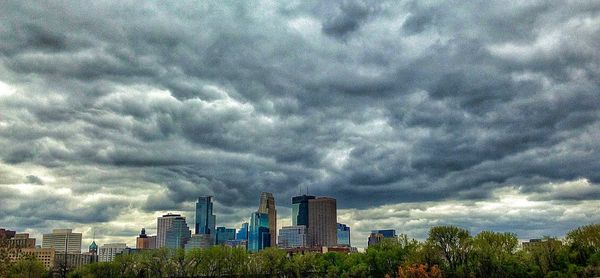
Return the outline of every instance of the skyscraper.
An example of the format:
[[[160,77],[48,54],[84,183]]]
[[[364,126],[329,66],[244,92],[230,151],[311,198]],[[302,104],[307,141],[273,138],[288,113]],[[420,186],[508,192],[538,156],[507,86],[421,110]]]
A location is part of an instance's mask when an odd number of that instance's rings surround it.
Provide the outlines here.
[[[319,197],[314,199],[310,199],[308,202],[308,240],[310,246],[323,246],[328,247],[337,245],[337,222],[336,199],[325,197]]]
[[[292,197],[292,226],[296,226],[303,225],[308,227],[308,203],[310,199],[315,199],[315,196],[304,195]]]
[[[268,214],[269,228],[271,246],[276,246],[276,241],[277,237],[276,233],[277,227],[277,213],[275,205],[275,200],[272,193],[268,192],[262,192],[260,197],[260,201],[259,205],[258,212]]]
[[[166,247],[173,248],[183,248],[188,239],[192,236],[188,226],[187,227],[186,218],[178,214],[170,214],[170,213],[157,218],[157,229],[156,248]]]
[[[236,235],[236,240],[246,240],[247,242],[248,238],[249,224],[247,223],[243,223],[241,227]]]
[[[338,223],[337,224],[337,245],[340,246],[346,246],[350,247],[351,246],[350,239],[350,227],[344,224]]]
[[[71,229],[55,229],[49,234],[44,234],[42,238],[42,248],[54,248],[56,252],[65,253],[81,253],[82,237],[82,233],[73,233]]]
[[[271,246],[270,238],[271,239],[269,228],[269,215],[265,213],[254,212],[251,217],[249,231],[248,250],[251,252],[256,252],[265,248]]]
[[[212,196],[203,196],[198,198],[196,205],[195,234],[215,234],[216,217],[213,213],[213,209]]]

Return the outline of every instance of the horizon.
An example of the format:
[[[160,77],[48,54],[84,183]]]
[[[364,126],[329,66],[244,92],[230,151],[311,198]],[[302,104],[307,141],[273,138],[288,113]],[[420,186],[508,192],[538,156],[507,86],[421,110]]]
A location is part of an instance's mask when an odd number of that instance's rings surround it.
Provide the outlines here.
[[[91,243],[94,230],[97,241],[132,243],[142,227],[155,234],[157,216],[170,211],[194,220],[194,202],[198,195],[215,195],[214,211],[219,226],[237,228],[258,206],[260,192],[273,192],[278,209],[278,229],[290,221],[290,199],[296,192],[336,198],[338,222],[350,226],[352,246],[365,248],[369,231],[388,228],[422,241],[431,226],[456,225],[475,233],[486,230],[514,232],[522,240],[544,236],[561,237],[572,228],[600,222],[600,51],[600,4],[591,2],[533,1],[527,3],[496,1],[382,1],[360,0],[320,1],[188,1],[144,3],[134,1],[81,3],[66,1],[57,3],[3,0],[0,13],[0,227],[27,233],[41,241],[42,234],[59,227],[83,233],[83,245]]]

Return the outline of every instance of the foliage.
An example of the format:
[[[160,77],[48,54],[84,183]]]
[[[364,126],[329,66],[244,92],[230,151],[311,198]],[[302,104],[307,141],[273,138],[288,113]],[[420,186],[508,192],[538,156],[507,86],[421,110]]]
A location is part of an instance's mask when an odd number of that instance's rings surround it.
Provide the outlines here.
[[[24,256],[10,267],[10,272],[9,277],[14,278],[36,278],[43,277],[47,272],[42,262],[33,256],[28,255]]]
[[[453,226],[442,226],[432,227],[427,240],[422,243],[403,235],[393,239],[386,239],[368,248],[364,253],[327,253],[287,254],[284,250],[269,248],[257,253],[249,253],[242,249],[219,246],[203,250],[195,249],[190,251],[165,249],[149,250],[135,254],[117,256],[114,262],[106,263],[97,263],[84,266],[71,273],[69,277],[340,277],[344,278],[357,277],[392,277],[415,278],[464,277],[600,277],[600,225],[590,225],[578,228],[568,233],[564,242],[549,237],[520,249],[516,234],[484,231],[472,237],[467,230]]]

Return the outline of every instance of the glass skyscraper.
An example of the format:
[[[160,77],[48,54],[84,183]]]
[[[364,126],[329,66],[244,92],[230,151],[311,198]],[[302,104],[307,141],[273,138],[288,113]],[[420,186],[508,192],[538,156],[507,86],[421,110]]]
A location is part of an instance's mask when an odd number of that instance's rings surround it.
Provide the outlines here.
[[[157,218],[157,230],[156,247],[159,248],[163,247],[176,248],[183,248],[184,245],[191,236],[191,232],[186,222],[186,218],[178,214],[170,214],[170,213]]]
[[[260,197],[260,201],[259,205],[258,212],[263,213],[267,213],[269,218],[269,230],[271,238],[270,237],[271,246],[276,246],[276,242],[277,238],[276,236],[277,222],[277,213],[275,205],[275,200],[273,194],[269,192],[262,192]]]
[[[236,235],[236,240],[246,240],[247,242],[248,238],[249,224],[247,223],[243,223],[241,227]]]
[[[298,196],[292,197],[292,226],[297,226],[301,225],[308,226],[308,204],[310,199],[315,199],[315,196],[305,195],[301,195],[303,196]]]
[[[213,213],[213,209],[212,196],[203,196],[198,198],[196,205],[195,234],[215,234],[215,229],[216,217]]]
[[[300,225],[302,226],[290,226],[284,227],[279,230],[278,241],[278,248],[292,248],[307,247],[307,233],[306,226]]]
[[[251,217],[249,232],[248,251],[252,252],[256,252],[265,248],[271,246],[269,228],[269,219],[267,213],[254,212]]]
[[[337,224],[337,245],[342,246],[351,246],[350,241],[350,227],[344,224],[338,223]]]

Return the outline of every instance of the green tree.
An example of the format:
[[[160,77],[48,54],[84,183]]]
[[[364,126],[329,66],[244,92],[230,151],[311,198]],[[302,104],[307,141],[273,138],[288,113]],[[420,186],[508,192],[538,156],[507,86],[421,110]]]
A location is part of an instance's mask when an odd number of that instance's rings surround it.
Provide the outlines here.
[[[449,272],[449,276],[462,276],[467,275],[468,270],[467,267],[467,259],[471,250],[471,243],[472,239],[467,230],[454,226],[437,226],[431,228],[429,232],[428,241],[443,257],[447,265]]]
[[[474,270],[479,277],[522,277],[526,276],[525,268],[516,258],[515,254],[518,244],[518,240],[515,234],[511,233],[498,233],[490,231],[483,231],[474,237],[473,242],[473,256],[471,256],[472,263]]]
[[[43,277],[47,272],[42,262],[33,256],[27,255],[22,257],[15,263],[10,267],[10,273],[9,277],[22,278],[34,278]]]
[[[579,265],[585,265],[589,263],[588,261],[592,256],[600,251],[600,224],[594,224],[592,225],[582,226],[567,233],[566,238],[566,242],[569,246],[571,257],[573,262]]]

